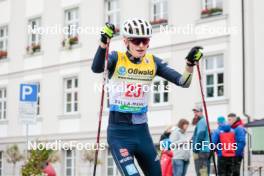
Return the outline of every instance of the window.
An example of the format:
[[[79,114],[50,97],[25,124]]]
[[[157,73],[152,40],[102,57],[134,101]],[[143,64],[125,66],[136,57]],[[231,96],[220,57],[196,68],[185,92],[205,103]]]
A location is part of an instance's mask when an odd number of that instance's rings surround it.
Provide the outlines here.
[[[26,49],[28,54],[32,54],[36,52],[39,52],[41,48],[41,38],[40,29],[39,31],[41,24],[41,19],[39,18],[33,18],[35,19],[30,19],[28,23],[30,30],[28,30],[28,45]]]
[[[223,0],[202,0],[202,9],[201,16],[203,17],[207,17],[215,15],[221,15],[223,11]]]
[[[120,27],[120,9],[119,0],[106,0],[106,21],[111,23],[115,25],[116,28],[116,32],[119,32],[120,28],[119,25]]]
[[[65,79],[64,82],[64,101],[65,113],[71,113],[78,112],[78,78],[76,77],[72,77],[74,78]]]
[[[108,148],[107,163],[107,176],[120,176],[120,174],[115,163],[113,158],[109,149]]]
[[[152,0],[151,9],[151,24],[155,25],[156,24],[167,23],[168,17],[168,0]]]
[[[212,98],[223,97],[224,95],[224,64],[223,55],[217,55],[213,56],[210,56],[205,59],[205,77],[206,93],[206,97],[208,98]]]
[[[75,152],[72,150],[66,150],[65,153],[65,172],[66,174],[64,175],[69,176],[75,176]]]
[[[78,31],[79,27],[79,10],[78,8],[74,8],[65,11],[65,26],[67,29],[68,30],[64,32],[64,39],[62,43],[63,47],[65,47],[70,48],[71,46],[79,43]]]
[[[78,8],[75,8],[67,10],[65,12],[65,27],[67,27],[67,37],[73,37],[78,36],[78,35],[77,31],[78,33],[79,21],[79,12]]]
[[[0,151],[0,176],[3,176],[3,153],[4,152]]]
[[[6,119],[7,105],[7,101],[6,96],[7,98],[7,93],[6,88],[0,88],[0,120],[2,120]]]
[[[169,85],[167,80],[156,79],[158,80],[154,81],[153,86],[153,94],[152,103],[155,104],[168,103],[169,99]]]
[[[0,29],[0,59],[7,58],[7,54],[8,54],[7,50],[8,44],[8,30],[7,26],[1,26]]]

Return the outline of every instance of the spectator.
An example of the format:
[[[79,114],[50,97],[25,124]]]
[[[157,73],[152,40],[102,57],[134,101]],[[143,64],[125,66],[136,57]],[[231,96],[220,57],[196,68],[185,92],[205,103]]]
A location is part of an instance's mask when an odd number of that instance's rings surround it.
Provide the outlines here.
[[[193,125],[196,125],[193,136],[192,140],[193,142],[193,151],[194,163],[197,176],[208,176],[210,172],[210,151],[209,146],[208,146],[210,142],[209,138],[209,134],[207,129],[207,125],[205,117],[203,115],[203,111],[202,107],[197,107],[193,109],[194,114]]]
[[[229,113],[231,114],[228,114],[228,122],[231,126],[232,130],[233,128],[235,132],[235,138],[237,145],[237,149],[235,155],[235,157],[233,161],[233,176],[239,176],[240,174],[241,161],[242,161],[244,154],[244,150],[246,142],[245,140],[246,132],[243,126],[243,124],[242,120],[233,113]]]
[[[171,126],[161,135],[160,140],[161,156],[160,163],[161,161],[162,176],[172,176],[173,172],[172,165],[172,160],[173,154],[171,150],[170,149],[170,145],[171,143],[169,137],[170,139],[171,131],[175,129],[173,128],[175,127]]]
[[[44,168],[43,169],[43,173],[47,176],[56,176],[56,174],[55,170],[51,164],[52,163],[46,162]]]
[[[235,132],[231,127],[228,123],[227,125],[225,118],[221,116],[217,119],[219,127],[213,132],[212,137],[212,141],[215,145],[219,147],[217,151],[218,159],[218,175],[221,176],[230,176],[232,175],[233,165],[233,160],[235,156],[236,145],[235,136]]]
[[[175,127],[173,126],[169,126],[163,133],[160,138],[160,141],[163,141],[165,139],[169,139],[172,131],[173,131]]]
[[[178,128],[177,128],[173,131],[172,132],[170,136],[170,140],[176,147],[177,148],[173,149],[174,156],[173,157],[173,175],[176,176],[185,176],[186,174],[189,163],[190,156],[190,152],[188,149],[189,142],[187,138],[186,132],[190,122],[185,119],[181,119],[178,124]]]

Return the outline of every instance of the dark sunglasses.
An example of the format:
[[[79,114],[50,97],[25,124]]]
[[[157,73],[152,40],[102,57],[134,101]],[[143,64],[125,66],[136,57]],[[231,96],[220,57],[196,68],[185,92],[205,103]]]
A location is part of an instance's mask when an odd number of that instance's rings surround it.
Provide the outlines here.
[[[140,45],[142,43],[145,45],[149,44],[150,39],[148,38],[130,38],[127,40],[131,41],[134,45]]]

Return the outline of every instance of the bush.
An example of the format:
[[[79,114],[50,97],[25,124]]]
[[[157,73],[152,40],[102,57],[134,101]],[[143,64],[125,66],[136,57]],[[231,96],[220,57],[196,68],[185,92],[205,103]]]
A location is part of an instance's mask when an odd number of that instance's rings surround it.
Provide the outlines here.
[[[42,150],[36,149],[37,150],[32,150],[30,151],[30,155],[28,159],[26,164],[22,167],[22,176],[26,176],[42,175],[43,165],[44,167],[46,163],[50,158],[50,156],[52,156],[54,152],[53,150],[47,149],[46,148]]]

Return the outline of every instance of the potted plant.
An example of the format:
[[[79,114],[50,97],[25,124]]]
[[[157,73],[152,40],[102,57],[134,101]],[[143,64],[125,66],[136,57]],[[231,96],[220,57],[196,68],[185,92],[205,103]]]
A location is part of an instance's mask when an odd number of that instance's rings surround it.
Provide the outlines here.
[[[73,45],[78,44],[79,40],[78,36],[69,36],[69,37],[63,40],[62,42],[62,46],[67,49],[71,49]]]
[[[207,9],[203,9],[201,13],[202,18],[203,17],[205,17],[209,16],[210,12],[209,9],[205,8]]]
[[[223,10],[224,9],[220,8],[216,7],[216,8],[207,9],[207,8],[203,10],[202,9],[201,16],[202,17],[207,17],[215,15],[219,15],[222,14]]]
[[[33,43],[29,46],[27,46],[26,50],[28,54],[33,54],[37,52],[40,52],[41,48],[41,46],[42,45]]]
[[[222,14],[223,10],[222,8],[214,8],[210,9],[210,14],[213,15],[218,15]]]

